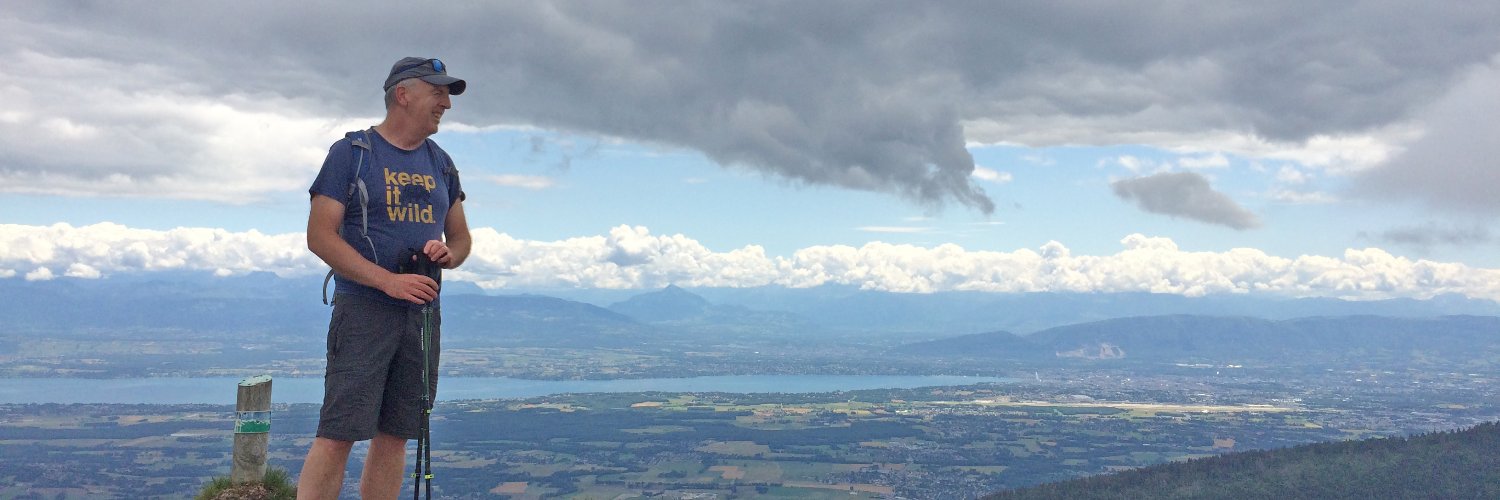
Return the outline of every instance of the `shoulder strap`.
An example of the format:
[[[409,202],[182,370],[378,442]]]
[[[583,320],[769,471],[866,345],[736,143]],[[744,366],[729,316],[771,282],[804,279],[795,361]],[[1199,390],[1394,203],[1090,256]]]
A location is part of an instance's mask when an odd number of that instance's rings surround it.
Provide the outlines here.
[[[432,164],[437,165],[445,177],[451,178],[457,176],[458,172],[451,159],[445,160],[438,155],[440,149],[433,140],[429,138],[424,140],[426,144],[431,160]]]
[[[361,138],[351,138],[351,143],[354,148],[358,149],[359,155],[356,165],[356,170],[349,188],[348,198],[352,201],[357,192],[361,213],[361,235],[368,240],[368,191],[362,177],[362,173],[365,168],[367,155],[373,163],[374,152],[373,147],[369,139],[369,130],[364,130]],[[374,251],[373,242],[371,242],[372,252]],[[346,202],[346,211],[349,206]]]
[[[369,136],[369,129],[359,132],[350,132],[346,134],[353,148],[358,151],[358,158],[356,162],[356,169],[350,183],[345,201],[346,213],[352,203],[357,199],[359,203],[361,220],[361,236],[369,243],[372,254],[378,263],[378,256],[375,246],[368,236],[368,191],[361,175],[366,166],[366,158],[373,162],[374,152]],[[325,305],[329,304],[327,293],[328,284],[335,272],[331,269],[325,276],[323,287],[323,301]],[[339,231],[342,235],[342,223]]]
[[[432,164],[437,165],[450,187],[458,177],[458,171],[453,161],[445,154],[441,159],[438,153],[441,150],[433,140],[429,138],[425,140]],[[463,200],[465,195],[460,191],[459,200]]]

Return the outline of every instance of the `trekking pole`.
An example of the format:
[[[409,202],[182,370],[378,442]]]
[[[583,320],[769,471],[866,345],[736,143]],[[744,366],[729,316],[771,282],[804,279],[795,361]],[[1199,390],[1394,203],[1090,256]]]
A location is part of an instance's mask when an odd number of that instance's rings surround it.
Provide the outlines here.
[[[424,393],[421,404],[422,409],[419,444],[420,459],[426,471],[424,478],[425,484],[426,498],[431,499],[431,486],[433,475],[431,459],[430,419],[432,411],[432,401],[430,393],[429,373],[431,322],[432,308],[430,303],[422,307],[423,325],[421,332],[421,342],[423,362],[423,389]]]
[[[423,360],[422,373],[423,394],[419,406],[419,428],[413,477],[413,500],[420,500],[424,481],[426,485],[427,498],[431,499],[431,480],[433,476],[430,465],[430,435],[429,430],[431,410],[428,373],[429,368],[428,345],[428,337],[430,322],[430,305],[424,305],[422,309],[423,323],[420,335],[420,346]]]
[[[426,498],[431,499],[431,483],[434,475],[431,464],[430,418],[433,406],[430,377],[431,363],[432,305],[429,301],[421,307],[422,323],[420,334],[420,347],[422,358],[422,385],[423,393],[419,407],[419,425],[413,486],[413,500],[419,500],[425,488]],[[401,271],[405,273],[422,274],[439,282],[441,275],[441,268],[429,259],[426,254],[409,248],[410,258],[403,256],[401,262],[410,263],[410,267],[403,266]]]

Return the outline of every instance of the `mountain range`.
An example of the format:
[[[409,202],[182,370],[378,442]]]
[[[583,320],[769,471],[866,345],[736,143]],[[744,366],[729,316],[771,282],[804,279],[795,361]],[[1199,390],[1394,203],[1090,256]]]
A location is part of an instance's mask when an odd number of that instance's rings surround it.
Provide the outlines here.
[[[1294,362],[1300,359],[1337,360],[1379,359],[1384,360],[1429,356],[1444,359],[1474,358],[1500,353],[1500,316],[1447,316],[1427,318],[1368,316],[1313,317],[1282,320],[1241,317],[1168,315],[1121,318],[1052,328],[1024,336],[1003,331],[959,336],[904,345],[892,350],[906,355],[962,359],[1010,359],[1047,358],[1124,359],[1171,362]]]
[[[1142,294],[996,294],[965,292],[906,294],[855,290],[847,287],[724,289],[686,289],[673,286],[660,290],[605,293],[593,290],[595,300],[615,296],[615,301],[600,304],[527,293],[500,295],[486,294],[469,282],[446,281],[443,301],[445,329],[484,332],[462,341],[498,345],[549,347],[632,347],[674,338],[711,343],[740,339],[780,340],[842,339],[886,345],[899,355],[982,358],[1055,357],[1149,359],[1233,359],[1307,354],[1356,356],[1391,351],[1430,350],[1439,354],[1485,352],[1494,347],[1500,303],[1445,295],[1429,300],[1400,299],[1368,302],[1239,295],[1196,297]],[[189,273],[159,273],[91,280],[62,278],[48,281],[0,280],[0,309],[11,331],[85,332],[103,329],[161,329],[276,332],[300,336],[325,328],[329,310],[320,302],[320,279],[282,279],[268,273],[223,278]]]

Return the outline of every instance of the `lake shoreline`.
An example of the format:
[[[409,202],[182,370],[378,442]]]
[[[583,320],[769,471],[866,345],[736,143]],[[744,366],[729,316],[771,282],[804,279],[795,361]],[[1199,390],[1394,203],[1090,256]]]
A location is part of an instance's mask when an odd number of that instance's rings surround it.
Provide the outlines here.
[[[806,394],[878,389],[901,389],[1014,382],[1010,378],[948,375],[892,376],[868,375],[730,375],[675,378],[586,380],[537,380],[500,377],[443,377],[439,382],[438,401],[498,399],[518,399],[562,394],[664,392],[711,392],[745,394]],[[0,404],[233,404],[238,377],[144,377],[126,379],[0,378]],[[323,386],[321,377],[288,377],[273,379],[273,403],[321,403]]]

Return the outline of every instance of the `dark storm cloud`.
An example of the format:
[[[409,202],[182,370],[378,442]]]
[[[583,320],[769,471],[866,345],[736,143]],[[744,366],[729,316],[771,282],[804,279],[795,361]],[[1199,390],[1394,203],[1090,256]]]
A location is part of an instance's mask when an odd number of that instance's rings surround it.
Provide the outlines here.
[[[1140,208],[1149,212],[1182,217],[1208,223],[1222,225],[1239,230],[1255,228],[1261,226],[1258,217],[1240,206],[1226,195],[1213,189],[1206,178],[1196,172],[1179,172],[1175,173],[1164,173],[1115,181],[1110,184],[1114,192],[1121,199],[1133,202]]]
[[[1109,132],[1190,133],[1220,129],[1282,139],[1363,130],[1401,119],[1445,89],[1459,70],[1500,51],[1496,5],[1487,1],[1442,4],[1358,2],[1333,5],[1281,2],[1207,4],[1071,2],[1006,3],[986,2],[623,2],[363,3],[353,7],[286,2],[47,3],[12,6],[0,18],[7,47],[82,64],[97,60],[162,71],[147,82],[192,95],[275,96],[292,100],[304,111],[330,117],[371,116],[379,113],[379,85],[390,62],[403,55],[440,55],[471,87],[457,102],[452,119],[477,125],[524,124],[697,149],[720,163],[802,182],[892,193],[932,206],[955,202],[987,213],[995,207],[990,197],[970,180],[974,162],[965,148],[965,123],[988,122],[995,130],[980,140],[1042,143],[1098,143],[1113,140]]]
[[[1357,179],[1355,194],[1378,199],[1413,199],[1440,210],[1473,214],[1494,218],[1500,215],[1500,145],[1500,80],[1500,56],[1487,65],[1476,69],[1432,106],[1424,110],[1419,119],[1425,126],[1424,135],[1391,161],[1363,173]]]

